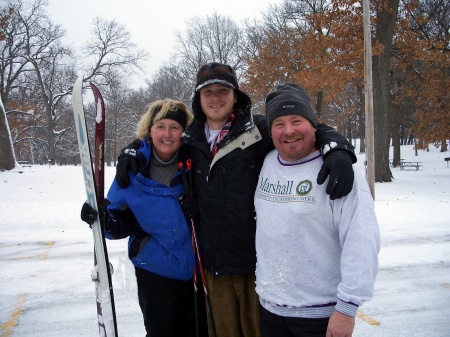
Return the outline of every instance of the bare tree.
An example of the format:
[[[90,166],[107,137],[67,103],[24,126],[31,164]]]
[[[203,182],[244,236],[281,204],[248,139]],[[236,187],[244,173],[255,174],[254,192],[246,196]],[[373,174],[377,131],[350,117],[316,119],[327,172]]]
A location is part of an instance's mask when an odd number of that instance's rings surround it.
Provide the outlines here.
[[[87,60],[85,81],[95,81],[99,86],[108,85],[114,80],[121,76],[130,74],[138,70],[142,70],[142,62],[148,59],[148,52],[137,48],[136,44],[133,43],[130,35],[125,26],[120,24],[114,20],[107,21],[98,17],[94,19],[91,30],[92,38],[83,48],[83,59]]]
[[[65,33],[61,27],[52,23],[45,12],[43,7],[40,1],[36,1],[29,14],[25,12],[19,14],[21,21],[26,33],[23,42],[25,46],[25,52],[24,56],[33,71],[25,74],[23,83],[28,90],[37,92],[38,105],[43,112],[46,119],[48,150],[48,159],[54,163],[56,156],[56,144],[62,134],[66,132],[66,128],[58,129],[58,121],[61,117],[60,109],[58,111],[58,106],[61,100],[71,92],[71,85],[75,79],[74,68],[74,62],[72,58],[73,52],[71,49],[61,44],[61,40]]]
[[[73,156],[73,124],[71,109],[67,108],[67,99],[71,92],[77,67],[73,50],[64,46],[60,42],[65,33],[59,25],[54,25],[49,19],[45,11],[46,2],[42,0],[35,0],[31,3],[20,0],[10,0],[13,7],[12,24],[1,33],[5,36],[5,41],[0,43],[2,55],[1,66],[1,94],[5,104],[6,115],[15,113],[18,117],[14,119],[14,127],[10,129],[15,135],[11,138],[17,150],[28,159],[34,160],[36,153],[42,162],[42,157],[49,158],[54,163],[57,158],[63,156]],[[124,26],[120,25],[114,21],[108,22],[97,18],[92,29],[93,38],[85,47],[83,60],[88,60],[86,81],[96,81],[98,85],[122,82],[124,76],[140,68],[140,62],[148,56],[146,52],[137,50]],[[26,141],[27,147],[20,145]]]
[[[11,92],[19,87],[18,79],[21,73],[26,70],[26,65],[28,64],[28,60],[24,57],[25,47],[23,41],[25,37],[26,33],[19,15],[23,8],[21,0],[7,3],[6,6],[1,9],[1,15],[3,23],[1,28],[0,51],[1,55],[0,62],[0,94],[8,114],[8,99]]]
[[[142,69],[142,63],[148,59],[148,52],[137,48],[125,26],[114,20],[108,21],[98,17],[93,20],[91,31],[92,38],[82,49],[84,64],[85,82],[95,82],[101,91],[106,102],[107,123],[106,128],[107,145],[105,153],[105,157],[108,163],[115,162],[118,151],[132,139],[132,134],[136,123],[133,117],[135,115],[134,108],[129,102],[131,91],[127,86],[128,82],[126,78]]]
[[[182,101],[189,106],[190,104],[192,92],[192,87],[189,87],[185,82],[180,79],[184,78],[180,75],[179,68],[175,65],[167,65],[160,68],[156,74],[151,82],[148,82],[149,102],[153,101],[157,99],[162,99],[169,98],[176,99]]]
[[[5,40],[0,44],[3,57],[1,63],[0,74],[2,81],[1,93],[5,106],[6,114],[19,116],[15,119],[26,121],[14,128],[15,137],[11,137],[17,147],[25,140],[29,140],[30,148],[38,148],[33,145],[36,141],[34,131],[38,128],[46,140],[38,145],[46,144],[46,158],[55,158],[55,150],[56,142],[65,131],[65,129],[56,130],[56,125],[59,118],[59,112],[57,108],[63,97],[70,93],[69,88],[73,78],[73,63],[70,57],[73,53],[69,48],[62,46],[60,42],[65,33],[59,25],[54,25],[49,19],[45,11],[46,1],[38,0],[27,2],[20,0],[13,0],[8,4],[12,9],[11,20],[4,32]],[[39,115],[39,125],[34,124],[30,125],[27,121],[36,121]],[[33,158],[32,152],[27,159]],[[19,135],[26,135],[23,137],[16,137]]]
[[[16,161],[12,145],[12,142],[9,127],[7,120],[4,106],[0,97],[0,171],[8,170],[12,170],[15,166],[15,161]]]
[[[112,162],[115,165],[120,150],[134,138],[134,133],[137,122],[137,112],[135,107],[129,104],[130,97],[132,92],[125,81],[117,80],[112,80],[109,86],[105,87],[104,88],[103,96],[105,100],[106,110],[106,130],[105,153],[105,160],[109,166]]]
[[[2,76],[0,83],[1,88],[0,97],[0,171],[13,169],[15,166],[15,155],[13,150],[11,136],[2,97],[3,97],[3,88],[4,82]],[[12,13],[12,11],[6,8],[0,11],[0,42],[5,40],[7,36],[6,32],[7,28],[10,24],[10,16]],[[3,57],[1,62],[2,66],[4,62]]]
[[[244,53],[244,36],[243,31],[231,18],[214,13],[203,20],[197,17],[188,20],[188,30],[183,34],[177,32],[176,39],[176,58],[178,62],[179,71],[192,90],[195,84],[197,70],[204,64],[214,61],[231,65],[238,74],[243,70],[245,64]]]

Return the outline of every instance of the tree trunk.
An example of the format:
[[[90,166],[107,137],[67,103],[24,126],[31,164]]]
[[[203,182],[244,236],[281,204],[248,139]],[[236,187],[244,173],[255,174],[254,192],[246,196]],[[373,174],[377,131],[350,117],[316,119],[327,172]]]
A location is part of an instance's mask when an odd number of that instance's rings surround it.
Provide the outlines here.
[[[321,91],[317,93],[316,100],[316,110],[317,118],[320,120],[322,112],[322,107],[323,103],[324,93],[325,92]]]
[[[398,110],[397,106],[392,109],[392,137],[393,155],[393,159],[392,157],[394,167],[398,166],[401,158],[400,135],[400,127]]]
[[[48,151],[49,155],[48,162],[51,165],[55,165],[56,161],[56,152],[55,135],[54,133],[56,121],[53,118],[52,110],[51,112],[52,108],[49,104],[46,109],[47,109],[48,123],[47,129],[48,135]]]
[[[445,139],[441,141],[441,151],[439,152],[447,152],[448,150],[448,146],[446,141]]]
[[[392,182],[392,175],[389,164],[389,152],[391,129],[389,124],[392,105],[392,98],[390,92],[390,56],[392,47],[394,28],[397,16],[399,0],[387,0],[382,2],[385,5],[379,4],[377,16],[376,37],[377,42],[383,46],[384,48],[381,54],[373,56],[373,79],[374,115],[375,143],[374,149],[375,153],[375,182]]]
[[[5,109],[0,98],[0,171],[8,170],[12,170],[15,166],[15,161],[16,161],[11,138],[10,131],[6,115]]]
[[[359,100],[360,104],[360,109],[358,109],[359,123],[358,122],[359,128],[360,144],[359,153],[365,153],[365,91],[364,87],[359,90],[359,94],[360,98]]]

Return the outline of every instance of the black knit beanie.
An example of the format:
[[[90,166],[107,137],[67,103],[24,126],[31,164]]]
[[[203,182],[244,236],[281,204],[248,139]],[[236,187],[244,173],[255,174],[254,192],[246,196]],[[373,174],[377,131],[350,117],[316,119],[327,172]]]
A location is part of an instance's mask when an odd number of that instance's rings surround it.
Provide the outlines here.
[[[177,122],[182,126],[183,130],[185,130],[187,126],[187,120],[186,111],[185,111],[181,109],[178,109],[174,111],[172,110],[168,110],[166,114],[161,118],[157,119],[159,120],[164,119],[169,119],[173,120]],[[161,105],[154,110],[150,123],[150,127],[155,123],[155,119],[161,109]]]
[[[294,114],[302,116],[309,120],[312,125],[317,129],[317,124],[314,112],[311,103],[310,97],[304,89],[293,83],[283,83],[278,86],[275,91],[268,94],[266,98],[266,117],[270,132],[272,123],[277,117]]]
[[[200,101],[200,90],[205,87],[212,84],[217,84],[229,87],[229,88],[233,89],[236,95],[237,101],[235,105],[235,109],[240,110],[251,109],[251,100],[247,94],[239,90],[239,86],[236,74],[233,68],[228,65],[216,62],[212,62],[201,66],[197,74],[197,79],[192,105],[192,109],[195,118],[204,119],[206,118],[201,108]]]

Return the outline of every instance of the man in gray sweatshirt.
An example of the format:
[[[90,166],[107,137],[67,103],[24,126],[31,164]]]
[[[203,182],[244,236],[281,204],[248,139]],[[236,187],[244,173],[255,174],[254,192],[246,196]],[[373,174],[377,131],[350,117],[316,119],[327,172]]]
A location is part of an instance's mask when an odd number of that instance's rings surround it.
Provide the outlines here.
[[[315,144],[315,132],[317,124],[308,93],[295,84],[287,83],[281,85],[266,97],[266,116],[275,149],[266,156],[260,175],[254,199],[257,217],[256,244],[257,257],[256,290],[259,296],[262,337],[302,336],[352,337],[357,309],[364,302],[372,298],[378,266],[378,255],[380,244],[380,233],[374,209],[374,203],[367,183],[361,173],[355,171],[354,189],[342,199],[329,200],[324,185],[318,185],[315,178],[323,162],[322,156]]]

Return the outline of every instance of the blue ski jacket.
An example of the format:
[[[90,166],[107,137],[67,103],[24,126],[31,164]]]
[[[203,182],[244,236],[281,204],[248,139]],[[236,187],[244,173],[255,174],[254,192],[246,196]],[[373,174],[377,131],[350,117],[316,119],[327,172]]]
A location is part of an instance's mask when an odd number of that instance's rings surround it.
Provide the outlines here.
[[[170,186],[163,185],[149,178],[150,166],[151,146],[146,138],[141,142],[141,147],[136,154],[140,161],[140,171],[137,175],[131,170],[129,171],[130,183],[126,188],[121,188],[115,179],[110,188],[107,198],[110,203],[107,208],[109,217],[105,225],[105,236],[109,239],[119,239],[129,236],[128,250],[130,259],[135,266],[167,278],[182,280],[192,279],[194,266],[194,256],[192,248],[192,235],[190,227],[187,222],[179,203],[179,199],[185,192],[179,171],[172,180]],[[181,147],[179,154],[185,153],[185,149]]]

